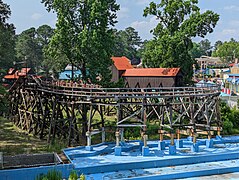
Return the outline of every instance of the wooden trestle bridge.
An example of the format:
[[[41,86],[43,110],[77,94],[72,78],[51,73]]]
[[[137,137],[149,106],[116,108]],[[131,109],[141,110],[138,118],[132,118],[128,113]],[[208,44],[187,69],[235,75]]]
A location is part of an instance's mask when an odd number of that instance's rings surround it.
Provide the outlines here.
[[[214,131],[220,133],[221,127],[221,123],[219,105],[219,96],[220,92],[217,87],[200,88],[192,87],[130,89],[125,88],[119,89],[93,88],[77,87],[77,85],[65,86],[60,86],[55,83],[43,82],[36,79],[19,79],[10,90],[10,117],[17,126],[42,139],[47,139],[49,143],[54,141],[54,139],[64,139],[68,141],[68,145],[83,143],[87,141],[87,145],[91,146],[91,137],[96,134],[101,134],[103,143],[106,138],[108,115],[115,116],[114,132],[116,136],[116,141],[120,136],[123,140],[123,133],[125,128],[141,127],[141,137],[147,136],[147,123],[154,121],[159,127],[158,131],[161,141],[164,134],[169,134],[173,140],[175,133],[179,139],[179,134],[187,134],[196,138],[198,134],[205,134],[210,138]]]

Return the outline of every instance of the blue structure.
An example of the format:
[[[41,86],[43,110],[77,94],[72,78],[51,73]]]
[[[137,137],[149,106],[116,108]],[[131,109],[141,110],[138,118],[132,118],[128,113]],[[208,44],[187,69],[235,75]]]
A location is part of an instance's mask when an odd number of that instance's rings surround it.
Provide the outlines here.
[[[72,78],[72,65],[70,64],[68,64],[63,72],[59,73],[59,80],[71,80]],[[77,78],[81,76],[82,75],[81,71],[74,66],[73,68],[74,74],[74,78]]]
[[[115,143],[104,143],[93,145],[93,151],[87,151],[85,147],[68,148],[63,150],[63,151],[71,163],[72,164],[62,164],[54,166],[49,166],[32,168],[28,168],[4,170],[0,170],[0,180],[15,179],[23,180],[34,179],[38,174],[46,172],[51,169],[56,169],[61,171],[65,178],[68,176],[73,169],[77,171],[79,175],[83,173],[86,177],[87,180],[94,179],[94,180],[107,179],[135,179],[139,180],[150,179],[164,179],[185,178],[239,172],[239,136],[227,137],[223,138],[219,137],[210,140],[204,139],[198,139],[195,144],[187,139],[183,139],[183,147],[175,149],[177,154],[173,155],[170,154],[170,140],[165,140],[165,150],[159,150],[158,141],[148,141],[147,144],[148,149],[145,151],[141,149],[140,142],[142,145],[142,141],[131,141],[121,144],[121,156],[115,156]],[[143,156],[143,153],[148,153],[147,156]],[[190,150],[194,147],[193,151]]]
[[[59,73],[59,79],[62,80],[71,80],[72,78],[72,71],[70,70],[66,70],[63,72]],[[79,70],[75,70],[74,73],[74,78],[80,77],[81,75],[81,71]]]

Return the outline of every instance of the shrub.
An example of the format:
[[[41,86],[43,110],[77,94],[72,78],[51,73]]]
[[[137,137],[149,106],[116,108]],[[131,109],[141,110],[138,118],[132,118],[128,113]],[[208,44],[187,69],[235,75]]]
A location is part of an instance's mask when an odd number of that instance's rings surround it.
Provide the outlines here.
[[[77,180],[78,178],[77,172],[75,171],[71,171],[70,175],[68,179],[69,180]]]
[[[0,85],[0,116],[7,112],[8,106],[8,102],[6,98],[7,93],[4,87]]]
[[[225,134],[231,134],[233,130],[233,123],[231,121],[227,120],[223,122],[223,129]]]
[[[86,180],[85,175],[83,174],[80,175],[80,180]]]
[[[54,169],[55,170],[49,170],[46,175],[42,174],[38,176],[37,176],[36,180],[62,180],[62,176],[61,172]]]

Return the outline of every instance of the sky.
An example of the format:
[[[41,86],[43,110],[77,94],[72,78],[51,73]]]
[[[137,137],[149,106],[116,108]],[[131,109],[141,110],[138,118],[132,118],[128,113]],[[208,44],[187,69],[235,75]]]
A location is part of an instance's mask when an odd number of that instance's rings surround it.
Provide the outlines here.
[[[217,41],[217,40],[226,41],[230,40],[232,38],[239,40],[239,0],[200,0],[198,5],[201,9],[201,12],[205,12],[207,10],[212,10],[220,15],[220,19],[213,33],[206,36],[205,38],[209,39],[213,43]],[[36,28],[44,24],[47,24],[55,28],[56,15],[52,13],[47,12],[43,4],[40,4],[41,0],[3,0],[3,2],[9,4],[11,9],[12,13],[11,17],[9,21],[15,25],[17,34],[21,33],[23,31],[32,27]],[[117,3],[120,4],[120,11],[117,13],[118,17],[118,22],[116,26],[117,29],[124,29],[130,26],[134,28],[138,31],[140,36],[143,40],[152,38],[152,34],[150,32],[157,24],[157,19],[153,16],[143,17],[143,11],[145,7],[149,5],[152,0],[117,0]],[[198,41],[203,40],[200,38],[194,38],[194,41]],[[160,0],[155,0],[155,2],[160,2]]]

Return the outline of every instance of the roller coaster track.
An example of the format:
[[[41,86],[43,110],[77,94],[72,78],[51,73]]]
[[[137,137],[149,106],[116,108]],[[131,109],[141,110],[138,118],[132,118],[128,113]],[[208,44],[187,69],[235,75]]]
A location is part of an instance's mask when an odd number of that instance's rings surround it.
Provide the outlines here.
[[[46,82],[34,79],[26,80],[11,88],[10,99],[10,115],[15,124],[21,128],[41,138],[47,139],[49,143],[56,139],[64,139],[68,141],[68,145],[86,143],[86,137],[88,138],[87,145],[91,145],[91,137],[97,134],[101,134],[102,141],[105,141],[109,128],[113,131],[120,133],[123,140],[123,133],[124,129],[132,129],[139,128],[142,136],[148,133],[147,128],[148,123],[159,129],[158,134],[166,133],[174,134],[178,133],[191,135],[196,137],[199,133],[208,135],[209,139],[215,130],[220,134],[221,126],[221,120],[219,110],[219,96],[220,92],[217,87],[206,87],[202,88],[190,87],[148,88],[142,89],[136,88],[132,89],[126,88],[117,88],[113,89],[105,88],[88,88],[73,84],[69,86],[59,86],[58,83]]]

